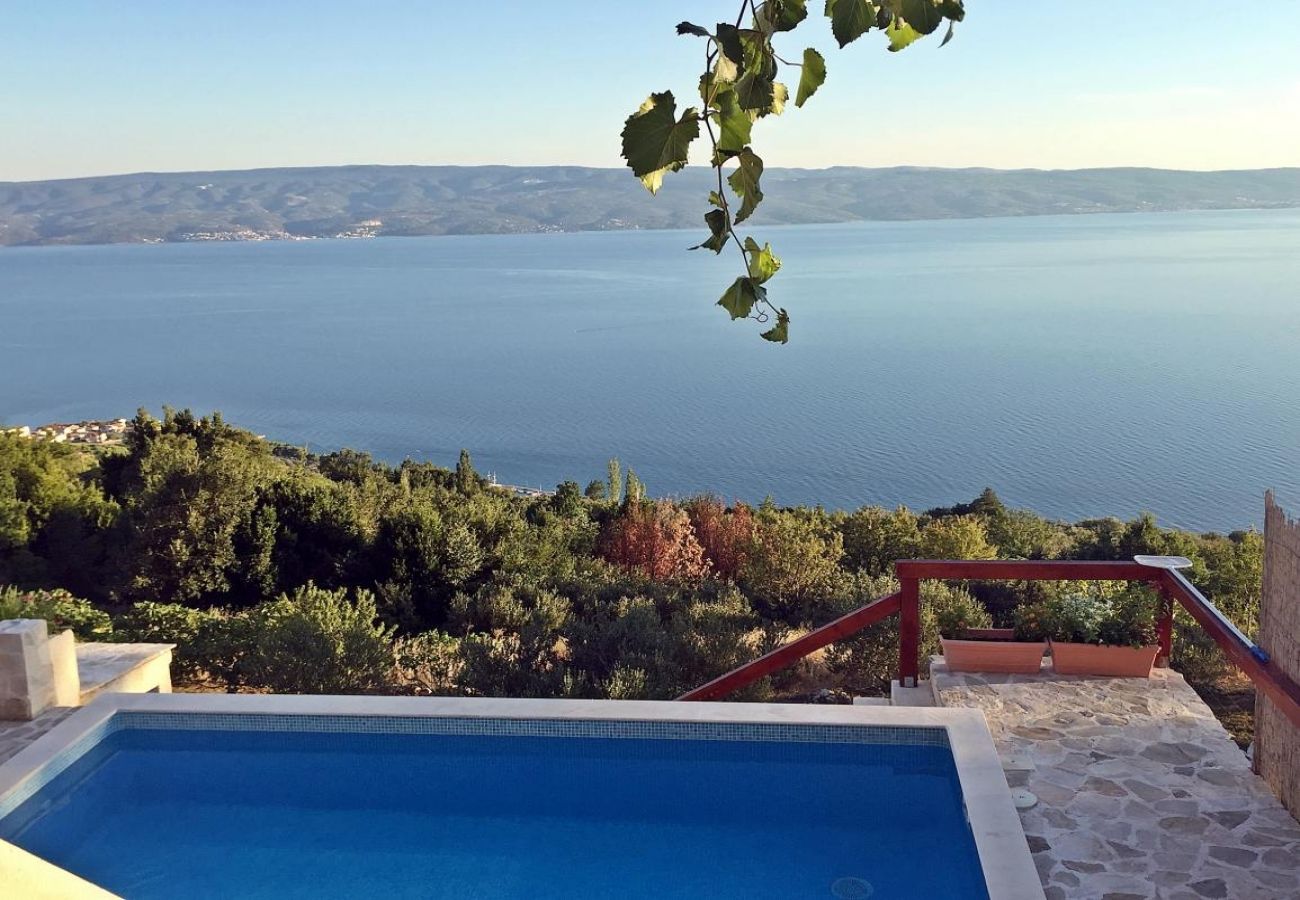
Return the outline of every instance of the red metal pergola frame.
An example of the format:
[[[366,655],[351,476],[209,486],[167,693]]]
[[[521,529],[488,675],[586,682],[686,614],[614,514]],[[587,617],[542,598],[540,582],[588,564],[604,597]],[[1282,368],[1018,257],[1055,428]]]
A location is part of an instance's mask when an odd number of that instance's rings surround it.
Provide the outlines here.
[[[714,700],[727,695],[791,665],[815,651],[897,613],[899,617],[899,680],[902,685],[914,685],[919,674],[920,614],[920,583],[925,580],[1142,581],[1152,585],[1165,600],[1158,628],[1161,659],[1167,661],[1171,652],[1174,603],[1181,605],[1239,668],[1271,699],[1293,724],[1300,728],[1300,687],[1276,666],[1265,651],[1249,640],[1178,571],[1144,566],[1134,562],[999,560],[908,560],[895,563],[899,590],[840,618],[745,665],[739,667],[677,698],[686,701]]]

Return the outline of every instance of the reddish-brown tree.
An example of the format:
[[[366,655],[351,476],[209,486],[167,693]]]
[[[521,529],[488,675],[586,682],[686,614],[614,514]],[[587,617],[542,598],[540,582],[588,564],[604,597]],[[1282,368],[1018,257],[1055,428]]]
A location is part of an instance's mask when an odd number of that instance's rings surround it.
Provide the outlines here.
[[[717,575],[735,580],[747,560],[754,533],[754,521],[751,508],[739,502],[730,512],[717,497],[705,496],[688,501],[685,508],[705,557]]]
[[[709,565],[686,512],[667,501],[632,503],[606,527],[599,544],[600,555],[605,559],[624,568],[635,569],[654,579],[681,578],[698,578],[708,574]]]

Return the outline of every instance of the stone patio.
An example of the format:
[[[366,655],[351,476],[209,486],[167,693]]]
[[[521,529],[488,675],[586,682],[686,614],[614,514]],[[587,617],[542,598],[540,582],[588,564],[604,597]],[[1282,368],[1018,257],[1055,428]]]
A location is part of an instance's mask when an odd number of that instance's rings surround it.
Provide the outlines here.
[[[931,668],[931,685],[939,706],[983,709],[1012,787],[1026,787],[1039,801],[1020,815],[1048,900],[1207,900],[1281,900],[1300,897],[1300,824],[1282,807],[1204,703],[1176,672],[1158,669],[1150,680],[1058,676],[1045,669],[1043,675],[950,674],[938,657]]]
[[[51,729],[74,711],[76,707],[55,707],[44,712],[35,719],[26,721],[10,721],[0,720],[0,763],[4,762]]]

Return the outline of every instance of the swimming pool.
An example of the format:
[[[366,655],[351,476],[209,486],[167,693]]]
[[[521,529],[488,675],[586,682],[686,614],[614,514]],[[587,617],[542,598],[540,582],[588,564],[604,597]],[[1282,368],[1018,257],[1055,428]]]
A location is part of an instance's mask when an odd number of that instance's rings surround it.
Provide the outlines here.
[[[0,838],[126,898],[176,897],[681,898],[990,898],[990,890],[958,762],[970,716],[942,721],[945,711],[709,704],[118,695],[109,709],[91,707],[51,731],[43,762],[15,759],[0,770],[20,761],[31,770],[0,796]]]

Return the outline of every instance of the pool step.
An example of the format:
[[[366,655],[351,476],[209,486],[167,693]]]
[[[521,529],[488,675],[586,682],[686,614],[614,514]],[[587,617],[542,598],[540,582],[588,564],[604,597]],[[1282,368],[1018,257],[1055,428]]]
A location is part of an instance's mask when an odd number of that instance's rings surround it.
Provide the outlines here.
[[[932,707],[936,705],[931,682],[923,680],[914,687],[902,687],[896,679],[891,684],[890,697],[871,697],[859,696],[853,698],[853,705],[872,706]]]
[[[887,706],[891,705],[890,698],[884,697],[876,697],[858,696],[853,698],[853,705],[858,706]]]
[[[895,706],[920,707],[932,707],[936,705],[933,691],[930,682],[926,680],[921,680],[913,687],[904,687],[895,679],[891,684],[891,704]]]

